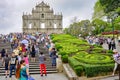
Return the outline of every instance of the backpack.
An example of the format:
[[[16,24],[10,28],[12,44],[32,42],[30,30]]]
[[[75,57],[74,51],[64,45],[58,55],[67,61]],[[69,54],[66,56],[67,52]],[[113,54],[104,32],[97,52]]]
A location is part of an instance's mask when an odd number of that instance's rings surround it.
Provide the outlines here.
[[[18,64],[16,71],[15,77],[18,79],[20,78],[20,70],[21,66],[19,65]]]

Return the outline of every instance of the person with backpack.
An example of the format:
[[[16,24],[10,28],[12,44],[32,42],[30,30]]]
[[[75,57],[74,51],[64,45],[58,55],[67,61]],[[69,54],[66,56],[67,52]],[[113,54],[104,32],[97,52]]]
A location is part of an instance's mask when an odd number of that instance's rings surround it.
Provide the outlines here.
[[[15,72],[18,64],[18,58],[16,57],[14,51],[12,54],[12,58],[11,56],[9,63],[10,67],[10,73],[9,76],[11,80],[12,74],[13,69]]]
[[[42,53],[44,52],[40,52],[39,58],[39,62],[40,66],[39,64],[40,68],[40,72],[42,77],[43,75],[43,69],[44,71],[45,76],[47,76],[46,69],[45,61],[46,59],[44,54]]]
[[[3,64],[5,68],[5,76],[7,79],[7,75],[9,74],[9,65],[10,57],[9,59],[8,54],[6,54],[3,61]]]
[[[50,56],[52,60],[52,67],[56,66],[56,58],[59,57],[55,54],[57,53],[55,49],[56,48],[52,48],[52,50]]]

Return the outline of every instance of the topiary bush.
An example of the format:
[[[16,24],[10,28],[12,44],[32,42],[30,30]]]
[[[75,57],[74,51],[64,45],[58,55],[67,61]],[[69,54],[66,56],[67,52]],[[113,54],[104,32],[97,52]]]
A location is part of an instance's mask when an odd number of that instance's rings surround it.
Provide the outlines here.
[[[113,54],[113,50],[108,50],[107,53]]]
[[[74,68],[74,70],[78,76],[81,76],[83,72],[83,67],[82,66],[78,66]]]
[[[58,54],[62,56],[67,55],[67,53],[63,51],[59,52]]]
[[[80,52],[82,53],[79,53],[74,56],[73,57],[79,61],[84,63],[91,64],[104,64],[113,63],[113,59],[109,56],[100,54],[91,54]]]
[[[58,52],[62,47],[60,44],[55,44],[55,46]]]
[[[64,55],[60,58],[62,58],[62,62],[67,63],[68,63],[68,55]]]

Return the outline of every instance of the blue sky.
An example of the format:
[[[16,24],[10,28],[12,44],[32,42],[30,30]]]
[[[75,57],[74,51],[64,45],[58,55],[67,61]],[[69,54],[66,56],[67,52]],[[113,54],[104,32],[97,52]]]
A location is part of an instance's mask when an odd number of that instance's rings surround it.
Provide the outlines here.
[[[30,13],[33,7],[34,8],[36,4],[36,3],[40,3],[42,0],[2,0],[0,2],[0,33],[18,32],[20,32],[22,31],[22,18],[23,12],[25,12]],[[68,26],[73,18],[76,17],[80,20],[91,19],[93,13],[93,9],[94,5],[97,0],[43,0],[46,3],[48,3],[51,7],[52,8],[53,8],[55,13],[60,12],[62,12],[63,16],[63,25],[64,27]]]

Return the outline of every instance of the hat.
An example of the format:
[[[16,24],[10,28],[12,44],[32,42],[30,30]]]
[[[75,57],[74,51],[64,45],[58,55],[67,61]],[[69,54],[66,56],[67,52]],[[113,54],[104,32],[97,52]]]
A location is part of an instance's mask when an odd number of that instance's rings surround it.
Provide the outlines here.
[[[114,49],[113,52],[118,52],[117,49]]]

